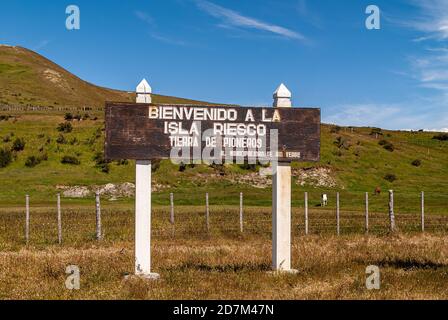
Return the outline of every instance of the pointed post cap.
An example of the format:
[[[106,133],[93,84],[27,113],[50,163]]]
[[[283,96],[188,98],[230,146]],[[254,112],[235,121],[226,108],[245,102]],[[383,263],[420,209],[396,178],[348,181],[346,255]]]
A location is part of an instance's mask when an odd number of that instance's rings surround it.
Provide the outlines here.
[[[148,94],[152,93],[152,89],[150,85],[149,84],[146,79],[143,79],[139,84],[136,89],[136,93],[141,94]]]
[[[273,106],[281,108],[282,107],[292,107],[292,104],[291,99],[292,95],[291,93],[286,86],[282,83],[277,89],[274,93],[273,98],[274,98],[274,102]]]
[[[281,83],[279,87],[278,87],[274,93],[274,98],[291,98],[292,96],[292,95],[288,88],[282,83]]]

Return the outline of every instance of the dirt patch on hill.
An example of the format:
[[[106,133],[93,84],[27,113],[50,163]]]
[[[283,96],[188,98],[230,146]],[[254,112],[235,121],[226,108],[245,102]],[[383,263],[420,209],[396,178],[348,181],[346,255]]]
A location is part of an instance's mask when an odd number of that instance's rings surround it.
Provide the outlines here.
[[[62,196],[70,198],[82,198],[93,197],[98,191],[101,196],[109,198],[109,200],[113,200],[119,198],[127,198],[135,196],[135,184],[128,182],[120,184],[113,184],[86,186],[57,186],[56,189],[62,191]],[[170,187],[167,185],[163,185],[156,183],[152,183],[152,192],[158,192],[165,189]]]
[[[332,169],[327,167],[313,167],[311,168],[307,168],[293,169],[293,175],[296,179],[296,183],[301,186],[308,186],[330,188],[334,188],[338,186],[337,182],[334,176]]]

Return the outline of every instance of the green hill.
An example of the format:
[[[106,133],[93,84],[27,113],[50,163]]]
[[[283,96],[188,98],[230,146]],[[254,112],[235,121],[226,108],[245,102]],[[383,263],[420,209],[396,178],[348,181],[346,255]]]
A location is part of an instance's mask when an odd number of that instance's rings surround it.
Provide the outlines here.
[[[383,194],[370,200],[374,209],[385,210],[388,189],[395,189],[397,206],[403,210],[417,210],[419,203],[419,191],[427,192],[427,204],[435,212],[443,212],[448,202],[448,141],[434,138],[437,133],[389,131],[369,128],[342,128],[323,124],[322,131],[321,163],[293,163],[293,205],[303,205],[303,191],[309,191],[312,205],[318,205],[321,192],[342,192],[341,201],[344,208],[361,209],[365,192],[372,192],[377,187],[382,188]],[[65,111],[0,111],[0,150],[4,150],[3,155],[13,149],[10,161],[0,169],[0,205],[22,204],[25,194],[30,194],[34,203],[53,203],[55,192],[65,192],[69,186],[103,186],[109,183],[117,185],[134,181],[134,163],[130,161],[106,163],[102,157],[104,138],[103,113],[97,112],[73,112],[72,116],[80,120],[70,120],[72,130],[58,131],[58,126],[65,121]],[[103,105],[105,100],[131,101],[135,99],[133,94],[96,87],[81,80],[44,58],[25,49],[0,46],[0,103],[14,105],[70,106]],[[175,192],[177,204],[204,204],[204,192],[209,192],[212,204],[238,204],[240,191],[244,191],[246,204],[268,206],[271,198],[270,178],[258,175],[258,168],[233,165],[209,167],[204,165],[181,167],[166,161],[154,164],[154,204],[167,204],[168,192]],[[190,100],[153,95],[155,102],[171,102],[198,103]],[[111,195],[107,198],[131,204],[130,198]],[[76,203],[91,203],[91,195],[87,194],[87,198],[66,200]],[[0,167],[3,160],[0,152]]]
[[[0,105],[23,106],[38,106],[54,108],[67,107],[103,107],[105,101],[135,101],[135,94],[99,87],[82,80],[39,54],[24,48],[0,45]],[[153,94],[154,103],[197,103],[197,101]]]

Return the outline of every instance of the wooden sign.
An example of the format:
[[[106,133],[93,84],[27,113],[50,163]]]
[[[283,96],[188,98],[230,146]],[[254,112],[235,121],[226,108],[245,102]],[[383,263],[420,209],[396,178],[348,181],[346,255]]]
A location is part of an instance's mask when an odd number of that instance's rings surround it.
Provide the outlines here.
[[[320,161],[320,109],[304,108],[273,108],[225,106],[165,105],[118,103],[106,103],[106,126],[105,157],[110,160],[121,159],[152,160],[157,159],[206,160],[204,155],[209,154],[216,158],[227,159],[233,158],[247,161],[271,159],[276,156],[279,161]]]

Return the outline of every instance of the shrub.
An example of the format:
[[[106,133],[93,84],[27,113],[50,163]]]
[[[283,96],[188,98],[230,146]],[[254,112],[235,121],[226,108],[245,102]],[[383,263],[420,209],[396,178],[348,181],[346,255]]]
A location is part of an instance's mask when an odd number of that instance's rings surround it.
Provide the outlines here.
[[[339,133],[341,131],[341,127],[339,126],[332,126],[330,130],[330,133]]]
[[[4,168],[9,165],[12,161],[12,153],[10,150],[6,149],[0,149],[0,168]]]
[[[41,163],[41,162],[40,158],[33,155],[28,157],[25,163],[25,167],[26,166],[30,168],[34,167]]]
[[[386,174],[384,177],[385,180],[391,182],[393,182],[397,180],[397,179],[396,175],[392,174]]]
[[[7,121],[11,118],[13,117],[9,115],[0,115],[0,121]]]
[[[31,168],[36,166],[42,162],[43,161],[47,161],[48,159],[48,155],[46,152],[40,152],[42,153],[37,156],[35,156],[33,155],[28,157],[24,165]],[[43,151],[43,149],[41,150]]]
[[[182,163],[179,165],[179,172],[184,172],[186,169],[187,168],[186,164]]]
[[[64,164],[76,165],[80,165],[81,162],[80,161],[77,157],[73,156],[66,155],[61,159],[61,163]]]
[[[95,165],[96,168],[101,170],[101,172],[105,173],[109,173],[110,169],[110,161],[106,160],[103,153],[101,152],[97,152],[94,157],[93,160],[94,160],[96,164]]]
[[[7,135],[3,137],[2,140],[4,143],[7,143],[11,141],[11,136],[9,135]]]
[[[68,133],[72,132],[73,130],[72,124],[69,122],[64,122],[66,123],[61,123],[59,124],[57,129],[59,132]]]
[[[60,144],[66,144],[67,142],[67,141],[64,135],[60,134],[59,134],[58,138],[56,140],[57,143]]]
[[[247,160],[245,160],[244,164],[240,164],[239,167],[244,170],[250,171],[254,171],[253,172],[257,171],[257,165],[255,164],[249,164]]]
[[[121,166],[125,166],[129,164],[129,161],[125,159],[119,159],[121,160],[117,160],[115,161],[116,165]],[[154,162],[153,160],[153,169],[152,169],[154,172],[154,167],[156,164],[155,160]]]
[[[13,144],[11,148],[14,151],[19,152],[24,150],[25,148],[25,143],[24,139],[20,138],[17,138],[13,143]]]
[[[382,129],[378,128],[372,128],[370,135],[383,135]]]
[[[227,173],[225,171],[225,166],[222,164],[217,164],[213,163],[209,166],[211,167],[216,171],[222,176],[223,176]]]
[[[448,141],[448,133],[441,133],[439,134],[434,136],[433,139],[435,140],[444,141]]]
[[[387,144],[382,147],[388,151],[393,152],[395,149],[394,145],[390,143]]]
[[[339,136],[334,142],[334,143],[339,149],[343,149],[348,150],[350,147],[350,141],[347,139],[343,137]]]
[[[393,150],[395,149],[393,144],[386,140],[380,140],[379,143],[379,145],[383,146],[383,148],[391,152],[395,151]]]
[[[416,167],[420,167],[422,163],[421,160],[417,159],[415,160],[411,163],[411,164]]]
[[[152,161],[152,165],[151,169],[153,173],[157,172],[159,170],[161,162],[161,160],[154,160]],[[126,159],[125,161],[127,161]]]
[[[70,113],[66,113],[64,119],[67,121],[72,121],[73,119],[73,115]]]
[[[75,145],[79,144],[79,140],[75,137],[74,138],[70,140],[69,144],[71,145]]]

